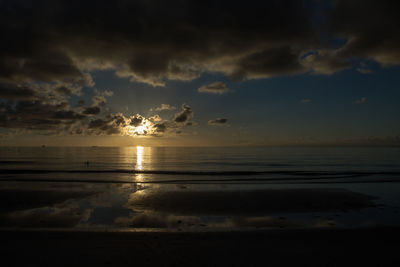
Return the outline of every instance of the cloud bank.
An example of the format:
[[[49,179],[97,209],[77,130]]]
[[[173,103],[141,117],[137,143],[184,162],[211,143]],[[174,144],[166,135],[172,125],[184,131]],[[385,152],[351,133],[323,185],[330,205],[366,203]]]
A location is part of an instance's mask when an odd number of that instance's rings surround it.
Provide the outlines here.
[[[350,58],[371,59],[386,66],[400,64],[399,41],[397,32],[399,3],[392,1],[353,1],[334,0],[329,8],[318,7],[319,3],[293,0],[279,1],[249,1],[238,3],[224,0],[216,1],[159,1],[153,0],[115,1],[111,4],[107,1],[38,1],[10,1],[2,3],[1,20],[2,33],[9,38],[0,44],[0,80],[4,82],[17,81],[60,81],[85,79],[85,73],[93,70],[114,69],[117,75],[161,87],[168,80],[192,80],[204,72],[220,72],[237,79],[261,78],[299,73],[310,70],[317,73],[329,74],[351,67]],[[335,47],[334,39],[345,40],[343,46]],[[316,16],[323,16],[323,22],[316,23]],[[321,34],[328,37],[321,39]]]
[[[224,0],[216,1],[159,1],[155,0],[115,1],[53,1],[47,0],[29,1],[18,0],[0,2],[0,30],[7,38],[0,43],[0,127],[9,129],[45,131],[54,134],[62,133],[119,134],[158,135],[192,124],[193,111],[186,105],[169,122],[156,118],[126,117],[122,114],[113,114],[107,111],[106,98],[111,96],[110,92],[96,92],[90,105],[80,102],[72,105],[71,98],[82,96],[82,90],[95,87],[91,74],[99,70],[112,70],[119,77],[155,86],[164,86],[169,80],[190,81],[205,73],[220,73],[234,80],[256,79],[305,73],[329,75],[339,71],[356,67],[363,73],[370,73],[365,62],[372,61],[386,67],[400,64],[400,40],[398,32],[399,19],[397,15],[400,5],[397,1],[332,0],[328,6],[318,1],[277,0],[236,2]],[[217,82],[199,88],[198,92],[221,94],[229,90],[223,82]],[[158,110],[173,110],[172,106],[161,106]]]

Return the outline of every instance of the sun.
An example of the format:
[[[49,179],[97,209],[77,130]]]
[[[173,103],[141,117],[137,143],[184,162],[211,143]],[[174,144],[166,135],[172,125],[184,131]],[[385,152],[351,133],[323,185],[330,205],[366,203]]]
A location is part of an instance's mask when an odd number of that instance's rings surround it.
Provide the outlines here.
[[[142,125],[135,128],[135,133],[139,135],[143,135],[147,133],[148,132],[148,128],[144,125]]]
[[[148,121],[142,121],[144,122],[140,125],[135,127],[134,126],[130,126],[129,133],[134,136],[145,136],[149,134],[150,134],[151,130],[151,123]]]

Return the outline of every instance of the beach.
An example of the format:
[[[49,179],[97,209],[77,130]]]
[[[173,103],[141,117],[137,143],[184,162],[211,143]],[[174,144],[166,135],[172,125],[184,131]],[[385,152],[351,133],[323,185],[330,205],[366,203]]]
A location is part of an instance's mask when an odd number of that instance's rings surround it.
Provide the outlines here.
[[[0,254],[5,266],[398,266],[400,262],[398,255],[398,241],[400,237],[400,228],[369,228],[365,229],[305,229],[221,232],[124,232],[92,231],[51,231],[47,230],[1,231],[2,250]]]
[[[2,246],[0,257],[9,266],[398,266],[400,260],[397,255],[398,241],[400,237],[400,228],[396,226],[366,225],[353,228],[340,226],[334,219],[328,220],[322,214],[334,212],[338,215],[369,208],[375,208],[374,197],[342,189],[330,189],[322,188],[237,191],[188,191],[184,189],[177,191],[151,190],[146,194],[133,195],[125,205],[138,213],[125,217],[117,217],[111,225],[89,225],[79,224],[83,217],[74,211],[64,212],[66,203],[104,194],[94,190],[75,189],[67,192],[62,188],[45,188],[33,190],[11,189],[0,191],[2,199],[2,227],[0,231]],[[295,217],[281,217],[282,212],[321,214],[305,220],[300,220]],[[224,221],[201,220],[202,216],[216,216]],[[113,208],[106,210],[109,214]]]

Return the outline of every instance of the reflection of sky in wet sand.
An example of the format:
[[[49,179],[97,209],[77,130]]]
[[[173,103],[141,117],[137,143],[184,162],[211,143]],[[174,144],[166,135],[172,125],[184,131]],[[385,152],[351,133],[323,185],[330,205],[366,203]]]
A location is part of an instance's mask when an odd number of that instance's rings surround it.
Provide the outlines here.
[[[115,221],[116,226],[132,228],[154,228],[190,230],[260,228],[346,227],[356,227],[374,225],[400,224],[398,202],[384,207],[378,204],[387,201],[380,198],[371,197],[356,192],[366,190],[358,187],[355,191],[346,190],[334,186],[323,188],[316,188],[312,189],[300,186],[294,186],[292,193],[286,189],[278,190],[271,196],[263,196],[263,190],[254,193],[253,189],[244,194],[242,186],[238,187],[226,185],[225,187],[205,185],[184,187],[171,185],[147,185],[145,189],[131,194],[125,206],[132,209],[130,216],[120,216]],[[270,189],[265,189],[264,194],[272,193]],[[392,192],[397,192],[399,188],[393,188]],[[259,201],[267,201],[263,203],[255,204]]]
[[[187,187],[170,185],[148,184],[112,184],[99,186],[90,194],[85,194],[49,206],[33,208],[11,212],[1,218],[2,226],[25,227],[72,227],[144,229],[146,228],[170,230],[187,230],[191,231],[217,229],[325,227],[345,226],[356,227],[377,224],[400,223],[398,206],[379,205],[384,202],[379,199],[373,201],[369,198],[338,188],[332,190],[322,189],[295,190],[291,192],[286,190],[272,190],[267,188],[256,192],[252,189],[246,192],[235,187],[227,185],[223,188],[219,186],[191,185]],[[308,198],[308,202],[299,203],[299,199]],[[341,206],[340,201],[345,201],[346,207]],[[370,203],[378,205],[369,208]],[[381,188],[387,193],[388,188]],[[395,192],[399,188],[395,188],[391,191]],[[250,211],[245,214],[243,210]]]

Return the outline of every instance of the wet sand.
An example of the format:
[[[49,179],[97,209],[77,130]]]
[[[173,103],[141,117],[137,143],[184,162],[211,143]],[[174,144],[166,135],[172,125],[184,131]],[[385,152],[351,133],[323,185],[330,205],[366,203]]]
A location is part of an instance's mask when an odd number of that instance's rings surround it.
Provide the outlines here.
[[[335,228],[294,228],[262,230],[256,228],[272,222],[248,221],[251,217],[238,223],[252,230],[245,231],[241,229],[220,231],[206,229],[195,232],[164,229],[158,232],[135,232],[135,228],[124,232],[112,231],[108,228],[93,230],[75,230],[71,228],[64,230],[56,227],[78,224],[79,218],[56,211],[52,228],[34,230],[33,227],[47,227],[41,220],[37,225],[33,224],[32,217],[23,217],[23,226],[18,229],[0,228],[1,244],[0,256],[4,266],[171,266],[400,266],[400,259],[397,255],[400,236],[400,228],[359,228],[355,229]],[[374,197],[342,189],[319,189],[276,189],[237,191],[198,191],[178,190],[172,191],[154,190],[146,190],[139,194],[133,193],[126,204],[135,209],[140,208],[165,214],[171,212],[184,215],[198,214],[203,215],[214,214],[251,216],[258,213],[263,214],[287,212],[335,211],[366,208],[374,205]],[[4,213],[5,227],[17,226],[8,216],[15,211],[59,204],[68,199],[83,198],[96,192],[96,190],[79,188],[72,191],[54,190],[47,188],[38,190],[6,189],[0,190],[1,209]],[[152,225],[146,222],[143,227]]]
[[[399,266],[400,260],[398,256],[398,243],[400,236],[400,228],[367,228],[365,229],[320,229],[251,231],[245,232],[89,232],[67,231],[0,231],[2,246],[0,255],[5,266],[185,266]]]
[[[166,191],[156,190],[147,192],[144,194],[133,194],[128,204],[131,208],[150,210],[180,214],[203,215],[238,215],[261,215],[274,213],[293,212],[308,212],[339,211],[355,209],[360,209],[374,206],[374,197],[340,188],[329,189],[325,188],[308,188],[303,189],[265,189],[259,190],[221,191]]]
[[[262,228],[269,227],[310,227],[314,222],[302,222],[295,220],[280,220],[280,213],[323,212],[330,212],[343,213],[349,210],[359,210],[375,206],[374,197],[367,195],[338,188],[328,189],[324,188],[304,189],[278,189],[199,191],[186,189],[172,190],[158,190],[147,189],[142,191],[125,192],[126,196],[119,202],[113,204],[111,209],[103,209],[102,220],[107,219],[112,226],[138,228],[191,228],[208,226],[208,228],[219,227],[227,228],[248,227]],[[32,189],[0,189],[0,227],[53,228],[75,227],[95,216],[102,206],[111,207],[109,202],[123,191],[112,191],[108,193],[107,189],[103,188],[103,193],[99,193],[99,188],[71,188],[67,190],[62,187]],[[208,216],[220,216],[218,222],[206,221],[201,219]],[[72,200],[87,199],[82,208]],[[91,226],[92,220],[86,226]]]
[[[61,189],[61,190],[53,188],[37,189],[32,189],[22,188],[20,189],[0,189],[0,213],[21,210],[36,208],[41,207],[50,206],[71,199],[81,198],[89,196],[94,194],[95,192],[90,191],[78,190],[72,190],[69,188]]]

